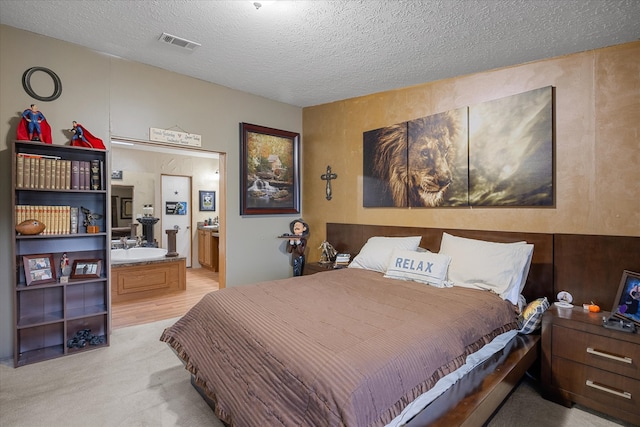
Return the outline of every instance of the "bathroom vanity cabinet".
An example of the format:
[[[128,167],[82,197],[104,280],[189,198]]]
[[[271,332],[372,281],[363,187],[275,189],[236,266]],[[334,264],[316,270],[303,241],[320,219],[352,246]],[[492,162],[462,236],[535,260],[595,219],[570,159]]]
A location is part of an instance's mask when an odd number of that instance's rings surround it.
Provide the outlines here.
[[[198,228],[198,260],[200,265],[215,272],[218,272],[219,240],[219,235],[217,229]]]
[[[42,232],[33,235],[28,229],[21,233],[15,231],[12,246],[12,255],[14,307],[14,363],[16,367],[109,345],[110,319],[109,277],[110,273],[109,186],[107,173],[110,169],[107,151],[26,141],[14,141],[12,147],[12,219],[15,226],[26,220],[36,220],[46,226]],[[85,227],[83,209],[92,216],[92,225]]]

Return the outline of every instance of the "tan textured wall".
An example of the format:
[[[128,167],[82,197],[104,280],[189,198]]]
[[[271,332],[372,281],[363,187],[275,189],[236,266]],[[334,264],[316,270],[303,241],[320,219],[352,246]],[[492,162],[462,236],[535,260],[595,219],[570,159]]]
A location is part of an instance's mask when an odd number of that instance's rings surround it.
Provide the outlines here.
[[[325,236],[325,223],[330,222],[443,227],[471,229],[640,236],[640,96],[640,41],[628,44],[469,75],[303,109],[303,211],[311,229],[308,261],[316,261],[321,253],[317,248]],[[399,122],[520,93],[550,85],[555,88],[555,181],[556,203],[554,208],[362,208],[362,132]],[[332,183],[333,197],[331,201],[325,200],[325,182],[320,179],[328,164],[339,177]]]

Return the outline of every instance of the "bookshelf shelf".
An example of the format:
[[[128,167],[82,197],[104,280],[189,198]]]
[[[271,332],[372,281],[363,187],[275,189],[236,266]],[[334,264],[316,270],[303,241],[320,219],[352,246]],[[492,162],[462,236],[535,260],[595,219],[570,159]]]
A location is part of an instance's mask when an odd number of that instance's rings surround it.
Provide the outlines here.
[[[12,244],[12,256],[14,300],[14,366],[16,367],[109,345],[110,317],[110,237],[108,220],[110,209],[110,198],[107,151],[26,141],[14,141],[12,149],[12,201],[13,221],[16,226],[27,219],[36,219],[45,224],[45,231],[36,235],[23,235],[16,232]],[[60,281],[63,274],[62,258],[66,255],[69,267],[77,260],[101,260],[103,264],[101,277]],[[85,330],[91,330],[91,334],[101,337],[99,344],[80,348],[68,344],[76,335]],[[99,217],[94,223],[101,230],[97,233],[87,233],[83,224],[82,207]],[[69,275],[69,269],[65,268],[64,274]]]

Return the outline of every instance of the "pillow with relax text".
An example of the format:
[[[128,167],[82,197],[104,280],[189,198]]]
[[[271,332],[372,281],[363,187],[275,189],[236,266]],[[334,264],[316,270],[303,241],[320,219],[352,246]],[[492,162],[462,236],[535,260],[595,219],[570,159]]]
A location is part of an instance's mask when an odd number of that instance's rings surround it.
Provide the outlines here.
[[[388,264],[392,254],[395,249],[403,249],[412,251],[416,250],[421,240],[421,236],[399,237],[385,237],[375,236],[370,238],[350,264],[348,268],[359,268],[377,271],[382,273],[386,272]]]
[[[445,287],[445,280],[447,275],[447,271],[451,258],[446,255],[429,252],[422,252],[402,250],[395,249],[389,262],[385,276],[383,277],[402,280],[414,281],[438,287]]]

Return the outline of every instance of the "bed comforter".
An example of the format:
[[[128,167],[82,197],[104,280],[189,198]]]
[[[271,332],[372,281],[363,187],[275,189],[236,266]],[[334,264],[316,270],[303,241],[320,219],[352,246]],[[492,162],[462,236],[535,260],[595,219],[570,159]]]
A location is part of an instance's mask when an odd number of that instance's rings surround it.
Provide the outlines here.
[[[516,328],[516,315],[512,305],[489,292],[464,288],[437,288],[422,284],[383,278],[381,273],[358,269],[342,269],[318,274],[228,288],[208,294],[183,317],[163,332],[161,338],[175,350],[202,389],[215,403],[216,416],[234,426],[383,426],[397,416],[407,404],[429,389],[442,377],[464,364],[466,357],[503,332]]]

